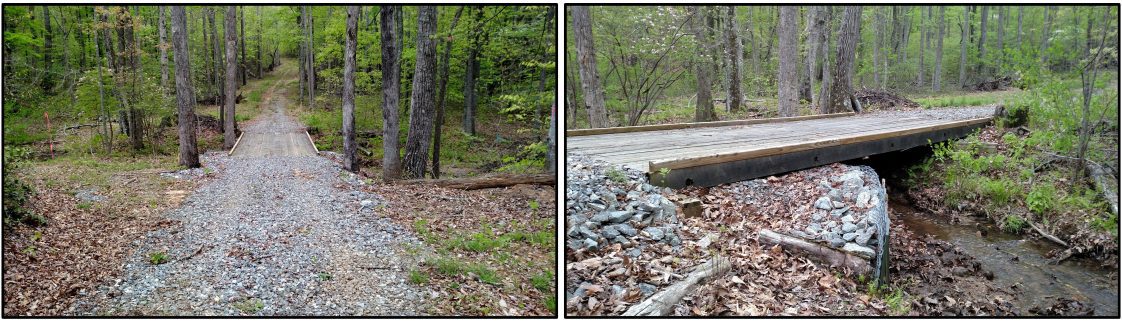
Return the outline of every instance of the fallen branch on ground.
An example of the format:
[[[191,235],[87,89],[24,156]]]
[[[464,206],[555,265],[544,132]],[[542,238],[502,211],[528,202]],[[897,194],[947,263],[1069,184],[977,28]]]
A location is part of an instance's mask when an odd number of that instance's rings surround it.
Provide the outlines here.
[[[546,173],[544,174],[518,174],[490,175],[481,177],[471,178],[433,179],[422,179],[399,181],[399,183],[406,184],[429,184],[449,188],[468,190],[472,190],[488,188],[506,187],[520,184],[551,185],[556,184],[556,179],[554,173]]]
[[[1033,223],[1032,222],[1028,222],[1031,227],[1038,233],[1044,237],[1064,247],[1069,247],[1068,243],[1067,243],[1055,236],[1045,232]]]
[[[729,260],[723,257],[719,257],[697,266],[691,273],[682,280],[661,291],[643,301],[630,307],[622,316],[664,316],[668,315],[672,312],[674,307],[682,298],[691,293],[701,284],[710,280],[714,277],[722,275],[729,270],[731,266]]]
[[[778,233],[765,229],[760,231],[758,241],[763,246],[778,245],[787,250],[793,252],[799,252],[804,254],[819,262],[825,263],[837,267],[846,267],[856,274],[868,275],[873,270],[868,260],[860,257],[856,255],[844,252],[799,238]]]

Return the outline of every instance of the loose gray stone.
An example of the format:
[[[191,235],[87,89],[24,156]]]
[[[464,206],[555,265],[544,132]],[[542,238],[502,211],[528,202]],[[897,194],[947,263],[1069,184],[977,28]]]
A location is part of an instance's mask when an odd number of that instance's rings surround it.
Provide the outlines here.
[[[595,200],[587,204],[589,207],[593,208],[598,211],[603,211],[607,209],[608,205],[604,204],[600,201],[599,200]]]
[[[857,220],[851,215],[847,215],[843,217],[842,216],[841,221],[844,223],[853,223]]]
[[[842,201],[842,194],[840,190],[832,188],[830,188],[828,194],[827,194],[829,198],[833,201]]]
[[[617,231],[615,226],[613,225],[609,225],[611,226],[606,226],[601,229],[600,234],[606,239],[610,240],[615,238],[619,236],[620,232]]]
[[[589,238],[584,240],[585,247],[590,251],[595,251],[599,249],[599,243],[595,240]]]
[[[617,236],[611,241],[614,243],[624,245],[629,245],[631,244],[630,240],[625,237],[621,236]]]
[[[636,229],[629,224],[625,223],[623,223],[615,225],[615,229],[621,234],[628,237],[634,236],[638,233]]]
[[[833,238],[835,239],[831,239],[830,242],[831,246],[837,248],[837,247],[841,247],[846,244],[846,241],[840,238]]]
[[[576,251],[580,249],[584,246],[584,241],[580,239],[570,239],[568,242],[568,246],[571,250]]]
[[[815,207],[819,209],[828,210],[833,209],[832,205],[833,206],[831,201],[829,197],[825,196],[823,196],[816,200],[815,205]]]
[[[844,234],[842,238],[846,241],[852,241],[859,235],[856,233],[851,232],[849,233]]]
[[[633,258],[637,258],[641,256],[641,250],[637,248],[631,248],[625,252],[626,255]]]
[[[845,204],[839,201],[833,201],[832,204],[833,208],[838,209],[845,207]]]
[[[860,245],[867,245],[869,241],[872,236],[873,235],[867,232],[859,233],[855,240],[856,243]]]
[[[654,293],[657,289],[655,286],[647,283],[640,283],[638,286],[640,290],[644,295],[644,296],[648,296]]]
[[[818,211],[817,211],[812,214],[812,220],[816,221],[814,222],[818,222],[820,221],[825,217],[823,213]]]
[[[845,207],[837,209],[831,211],[830,213],[832,217],[837,218],[841,217],[841,216],[845,215],[845,213],[849,211],[849,207]]]
[[[629,220],[633,215],[633,211],[609,211],[601,212],[594,216],[591,220],[592,221],[600,223],[608,222],[611,223],[619,223]]]
[[[842,226],[842,231],[849,233],[854,232],[859,228],[854,224],[850,223],[844,223]]]
[[[658,241],[663,239],[665,235],[665,233],[663,230],[656,227],[648,227],[642,230],[648,234],[652,240]]]

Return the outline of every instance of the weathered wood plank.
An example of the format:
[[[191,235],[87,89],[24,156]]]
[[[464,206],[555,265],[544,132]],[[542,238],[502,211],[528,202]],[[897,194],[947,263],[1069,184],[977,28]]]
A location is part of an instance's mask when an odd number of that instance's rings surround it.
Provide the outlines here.
[[[603,128],[572,130],[566,131],[566,137],[572,137],[594,135],[652,131],[694,128],[760,124],[809,120],[827,118],[851,116],[855,113],[837,113],[835,114],[828,114],[791,117],[740,120],[682,123],[655,125]]]

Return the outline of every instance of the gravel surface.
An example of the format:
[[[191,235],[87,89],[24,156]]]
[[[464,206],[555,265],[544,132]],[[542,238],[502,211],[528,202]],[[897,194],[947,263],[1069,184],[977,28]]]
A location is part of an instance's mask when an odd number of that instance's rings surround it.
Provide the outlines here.
[[[992,117],[997,107],[996,105],[987,105],[989,106],[971,107],[955,107],[928,109],[919,109],[898,111],[880,110],[859,114],[857,117],[894,118],[920,118],[946,120],[964,120],[988,117]]]
[[[407,282],[408,271],[418,263],[406,252],[424,247],[412,233],[388,219],[374,214],[373,209],[385,205],[382,198],[359,190],[353,176],[326,158],[319,156],[226,157],[224,153],[206,153],[202,163],[215,171],[213,180],[202,185],[177,209],[164,214],[169,224],[134,243],[136,247],[116,281],[83,296],[72,309],[73,314],[86,315],[414,315],[424,312],[424,297],[429,293]],[[290,118],[271,115],[264,120],[248,125],[246,131],[264,132],[267,128],[293,128]],[[151,253],[166,253],[167,262],[155,266],[151,261]]]

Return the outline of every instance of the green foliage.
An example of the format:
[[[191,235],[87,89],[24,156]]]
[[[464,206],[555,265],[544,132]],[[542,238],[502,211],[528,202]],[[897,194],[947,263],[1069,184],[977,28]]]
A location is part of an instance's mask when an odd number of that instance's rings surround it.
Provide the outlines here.
[[[552,292],[546,296],[544,300],[544,304],[553,314],[557,314],[557,305],[555,296]]]
[[[506,246],[507,242],[503,239],[496,236],[491,229],[486,229],[486,231],[474,233],[468,239],[463,242],[463,247],[467,250],[478,252],[489,251],[489,250]]]
[[[249,298],[242,301],[232,303],[231,305],[246,314],[253,314],[263,309],[264,308],[264,304],[262,300],[255,298]]]
[[[429,276],[425,272],[414,269],[410,271],[409,276],[409,281],[414,284],[418,284],[419,285],[427,283],[429,280]]]
[[[157,265],[162,264],[168,262],[168,257],[166,253],[162,252],[153,252],[148,255],[149,257],[149,262],[154,265]]]
[[[985,196],[989,197],[996,205],[1003,205],[1009,203],[1012,199],[1020,193],[1020,186],[1008,179],[986,179],[982,185],[982,188]]]
[[[1028,194],[1026,201],[1029,210],[1036,214],[1045,214],[1053,210],[1056,205],[1056,190],[1053,185],[1045,183],[1035,186]]]
[[[465,271],[465,265],[458,260],[453,258],[443,257],[434,260],[430,260],[429,264],[435,267],[438,273],[445,275],[456,275],[461,273]]]
[[[10,227],[19,222],[35,225],[41,225],[46,224],[46,218],[36,214],[26,206],[34,194],[33,189],[18,178],[15,171],[29,156],[30,150],[23,148],[4,144],[3,166],[3,224]]]
[[[1008,215],[1004,217],[1002,222],[1002,226],[1004,230],[1011,233],[1015,233],[1019,232],[1027,226],[1027,222],[1024,219],[1017,215]]]
[[[606,171],[606,177],[610,180],[617,183],[621,183],[626,182],[627,176],[624,171],[618,168],[613,167]]]
[[[500,282],[500,278],[495,270],[491,269],[483,264],[477,264],[469,266],[468,271],[475,274],[481,282],[494,285],[498,285]]]
[[[548,144],[542,141],[539,141],[523,147],[521,151],[516,156],[508,156],[503,158],[504,165],[497,170],[503,172],[523,173],[532,172],[538,172],[546,166],[545,164],[548,151]]]
[[[1102,231],[1110,233],[1116,237],[1118,236],[1118,229],[1119,219],[1117,214],[1112,213],[1107,217],[1095,217],[1092,221],[1091,225],[1096,228]]]
[[[320,281],[328,281],[333,279],[333,277],[330,273],[326,272],[320,272],[318,273],[317,274],[317,279]]]
[[[531,278],[531,284],[537,289],[543,292],[548,292],[551,288],[551,284],[553,281],[553,274],[548,271],[544,271],[537,275],[536,275]]]

